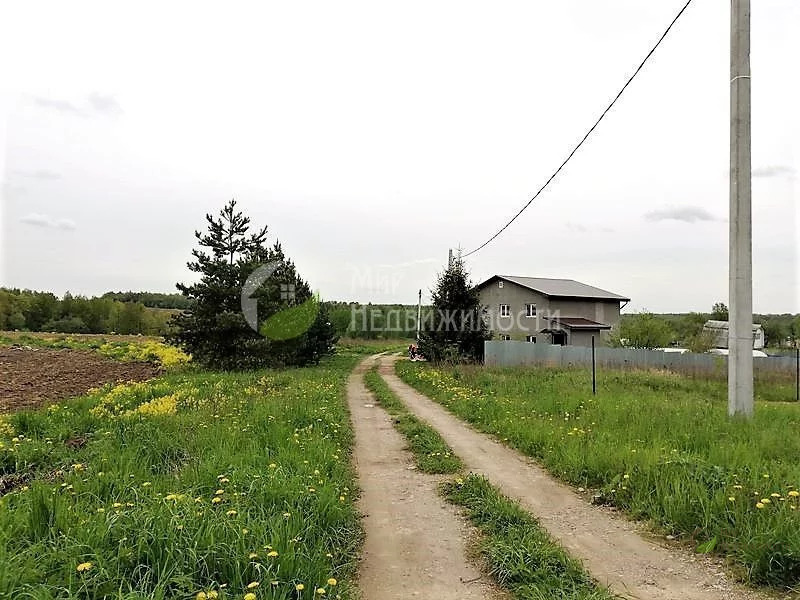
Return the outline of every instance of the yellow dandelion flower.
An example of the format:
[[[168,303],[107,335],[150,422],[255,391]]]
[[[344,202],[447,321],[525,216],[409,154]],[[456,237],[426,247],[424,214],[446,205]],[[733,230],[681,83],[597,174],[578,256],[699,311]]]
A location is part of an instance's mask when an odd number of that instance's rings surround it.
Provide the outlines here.
[[[761,503],[766,504],[770,504],[771,502],[772,501],[768,498],[762,498],[761,501]]]
[[[254,552],[251,552],[248,556],[249,559],[254,559],[258,558],[258,554]]]
[[[278,552],[274,550],[272,550],[266,555],[269,557],[276,557],[278,556]]]
[[[271,585],[274,586],[278,586],[279,584],[279,582],[275,580],[273,580],[272,582],[271,580]]]
[[[335,578],[330,578],[327,580],[327,584],[330,586],[336,586],[338,582],[337,581]]]
[[[763,509],[765,506],[766,505],[760,502],[759,502],[757,503],[756,504],[756,508],[761,509]]]
[[[235,516],[237,515],[237,511],[235,510],[228,510],[226,513],[227,516]]]
[[[260,583],[255,581],[251,582],[246,586],[246,588],[251,590],[256,588],[259,587]]]
[[[216,497],[212,498],[211,502],[214,504],[220,503],[223,500],[218,496],[214,496]]]
[[[316,594],[319,595],[324,595],[326,594],[326,590],[323,588],[317,588],[316,590]]]
[[[214,590],[211,590],[207,592],[207,598],[210,600],[214,600],[218,598],[218,592]]]
[[[731,502],[734,502],[735,501],[735,497],[731,496],[729,498],[728,496],[728,500]]]
[[[300,583],[299,583],[295,585],[296,592],[297,591],[303,591],[305,588],[304,584]]]
[[[85,562],[77,565],[76,570],[81,573],[86,572],[93,568],[93,563],[91,562]]]
[[[246,594],[245,593],[243,600],[256,600],[256,594],[250,592]]]
[[[269,468],[273,469],[277,467],[278,466],[274,463],[270,463],[269,466]]]
[[[196,596],[196,600],[207,600],[207,596],[206,593],[201,591],[202,592],[198,592]]]
[[[800,496],[800,492],[796,491],[797,490],[792,490],[788,492],[788,496],[792,497],[796,497]]]
[[[220,495],[224,494],[224,490],[222,489],[218,489],[217,491],[216,489],[215,495]]]
[[[771,497],[775,498],[779,498],[780,496],[781,495],[777,493],[773,493],[772,492]]]

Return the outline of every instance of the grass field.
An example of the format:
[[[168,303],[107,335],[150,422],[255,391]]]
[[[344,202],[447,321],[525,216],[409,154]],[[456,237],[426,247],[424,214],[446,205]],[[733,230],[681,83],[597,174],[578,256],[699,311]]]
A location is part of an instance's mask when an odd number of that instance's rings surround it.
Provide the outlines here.
[[[0,474],[3,482],[0,514],[0,596],[37,598],[96,597],[141,598],[271,598],[354,597],[353,572],[362,533],[353,501],[355,482],[349,458],[352,436],[344,395],[346,376],[362,355],[347,349],[317,368],[225,374],[193,370],[169,374],[147,382],[108,387],[48,409],[5,415],[0,423]]]
[[[676,535],[702,552],[718,552],[730,558],[751,582],[789,587],[798,585],[800,573],[800,405],[758,402],[753,422],[729,421],[724,401],[707,395],[703,384],[676,375],[644,373],[605,373],[597,395],[593,397],[582,372],[552,369],[486,369],[478,367],[439,368],[403,361],[397,363],[399,376],[480,429],[493,434],[544,464],[551,472],[574,485],[598,490],[602,501],[618,506],[637,518],[650,520],[659,530]]]

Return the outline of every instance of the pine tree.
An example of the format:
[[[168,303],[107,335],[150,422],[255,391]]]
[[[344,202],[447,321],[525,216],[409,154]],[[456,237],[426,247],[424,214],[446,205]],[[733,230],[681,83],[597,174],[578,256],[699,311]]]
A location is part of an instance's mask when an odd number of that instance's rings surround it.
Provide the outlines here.
[[[481,304],[477,291],[473,285],[461,257],[453,259],[452,265],[439,276],[436,286],[432,291],[433,316],[421,336],[419,347],[423,356],[435,362],[446,361],[482,361],[484,353],[484,342],[492,337],[485,320],[486,310]]]
[[[194,285],[177,284],[178,290],[192,303],[191,308],[174,318],[171,324],[175,330],[168,338],[188,351],[198,363],[211,368],[242,369],[269,366],[301,365],[318,362],[321,357],[332,352],[336,339],[325,312],[318,311],[311,315],[313,321],[281,339],[270,339],[250,327],[242,311],[242,291],[249,276],[259,266],[270,263],[277,263],[275,270],[252,296],[257,300],[259,325],[270,319],[279,319],[302,305],[311,306],[315,301],[310,287],[297,273],[294,263],[286,257],[279,242],[267,247],[267,226],[250,234],[250,219],[236,210],[236,200],[231,200],[221,211],[218,219],[206,214],[208,233],[195,232],[200,248],[192,251],[193,260],[186,264],[190,270],[201,275],[200,281]]]

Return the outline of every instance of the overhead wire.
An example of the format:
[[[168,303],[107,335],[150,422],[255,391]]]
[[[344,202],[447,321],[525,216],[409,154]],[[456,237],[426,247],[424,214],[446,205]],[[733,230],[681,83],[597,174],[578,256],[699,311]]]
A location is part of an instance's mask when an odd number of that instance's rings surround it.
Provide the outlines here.
[[[591,127],[558,167],[539,189],[511,219],[481,245],[462,256],[464,258],[476,253],[486,247],[506,230],[541,194],[556,177],[572,158],[598,126],[603,119],[619,99],[627,88],[639,73],[679,19],[690,5],[693,0],[688,0],[672,20],[669,25],[616,95]]]

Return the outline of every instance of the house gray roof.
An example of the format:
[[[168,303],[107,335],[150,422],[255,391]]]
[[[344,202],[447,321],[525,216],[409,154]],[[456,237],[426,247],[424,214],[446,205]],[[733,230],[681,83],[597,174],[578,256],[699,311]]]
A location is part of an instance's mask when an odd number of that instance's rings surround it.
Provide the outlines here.
[[[476,287],[480,288],[493,281],[499,279],[508,281],[538,292],[547,296],[558,297],[601,299],[624,301],[630,301],[629,298],[570,279],[558,279],[514,276],[494,275]]]

